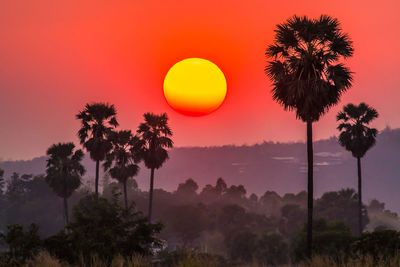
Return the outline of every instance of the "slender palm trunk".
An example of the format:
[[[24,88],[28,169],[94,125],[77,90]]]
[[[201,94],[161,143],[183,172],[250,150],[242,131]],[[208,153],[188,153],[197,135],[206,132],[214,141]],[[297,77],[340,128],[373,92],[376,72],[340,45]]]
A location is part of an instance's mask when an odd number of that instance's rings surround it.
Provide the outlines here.
[[[151,222],[152,214],[152,209],[153,195],[154,179],[154,168],[151,169],[150,183],[149,200],[148,218],[149,222]]]
[[[65,221],[67,225],[69,223],[69,219],[68,206],[67,198],[63,198],[64,205],[64,209]]]
[[[312,235],[313,213],[313,153],[312,126],[312,122],[308,120],[307,125],[307,147],[308,169],[308,209],[307,232],[307,257],[311,259],[312,255]]]
[[[358,176],[358,213],[359,235],[363,234],[362,233],[362,185],[361,166],[361,162],[360,157],[357,157]]]
[[[96,170],[95,185],[95,194],[97,198],[98,196],[98,192],[99,176],[99,160],[97,160],[96,163]]]
[[[125,180],[123,184],[124,195],[125,207],[127,210],[128,206],[127,191],[127,181]]]

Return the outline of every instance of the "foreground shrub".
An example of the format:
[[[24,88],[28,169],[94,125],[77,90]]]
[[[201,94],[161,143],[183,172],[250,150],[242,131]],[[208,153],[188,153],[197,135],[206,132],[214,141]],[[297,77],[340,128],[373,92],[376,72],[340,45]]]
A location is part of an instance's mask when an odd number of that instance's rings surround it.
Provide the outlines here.
[[[388,258],[400,255],[400,232],[392,230],[379,230],[372,232],[367,232],[363,233],[361,237],[353,244],[353,251],[358,255],[373,255],[376,260],[380,257]]]
[[[86,255],[98,255],[100,259],[109,262],[117,255],[121,255],[125,257],[130,257],[134,254],[152,254],[152,248],[159,246],[161,242],[154,236],[161,231],[162,227],[161,223],[152,224],[139,212],[133,212],[132,207],[125,209],[121,208],[116,201],[110,202],[103,198],[99,198],[94,195],[91,195],[84,198],[74,207],[73,212],[74,221],[68,225],[63,233],[61,233],[51,241],[48,241],[48,249],[56,256],[62,258],[67,258],[74,254],[74,258],[67,260],[70,262],[77,262],[77,252],[86,257]]]
[[[334,257],[339,257],[343,256],[346,257],[350,255],[351,244],[355,239],[352,234],[351,229],[341,222],[337,222],[329,223],[324,219],[318,219],[313,222],[313,254],[318,255]],[[294,251],[295,261],[301,260],[305,259],[306,251],[306,229],[304,228],[300,234]]]

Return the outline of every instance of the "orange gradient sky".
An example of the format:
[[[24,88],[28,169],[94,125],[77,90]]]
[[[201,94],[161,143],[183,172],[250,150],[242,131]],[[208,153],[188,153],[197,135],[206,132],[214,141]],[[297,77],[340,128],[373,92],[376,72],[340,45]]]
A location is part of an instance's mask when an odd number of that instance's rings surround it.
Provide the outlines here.
[[[176,1],[165,0],[161,1],[79,1],[28,0],[22,1],[0,1],[0,157],[4,159],[27,159],[45,154],[46,149],[53,143],[61,141],[77,141],[76,134],[80,124],[73,117],[87,102],[106,101],[116,105],[121,128],[135,129],[141,120],[144,112],[167,112],[170,117],[176,146],[239,144],[252,144],[267,141],[296,141],[305,139],[305,125],[296,119],[294,113],[286,112],[271,99],[270,83],[263,71],[266,61],[263,50],[272,42],[274,27],[294,14],[314,17],[326,14],[339,18],[345,32],[349,33],[354,42],[355,56],[346,62],[355,73],[354,86],[343,98],[339,106],[333,109],[315,125],[315,139],[326,138],[337,134],[335,116],[338,110],[348,102],[358,103],[364,101],[376,108],[381,115],[374,125],[380,129],[386,126],[400,127],[400,56],[398,51],[400,46],[400,0],[366,1],[299,1],[295,0],[283,1],[236,1],[228,0]],[[167,103],[163,95],[163,80],[169,68],[178,61],[190,57],[205,58],[215,63],[224,72],[228,86],[228,94],[222,106],[210,115],[199,117],[190,117],[177,113]]]

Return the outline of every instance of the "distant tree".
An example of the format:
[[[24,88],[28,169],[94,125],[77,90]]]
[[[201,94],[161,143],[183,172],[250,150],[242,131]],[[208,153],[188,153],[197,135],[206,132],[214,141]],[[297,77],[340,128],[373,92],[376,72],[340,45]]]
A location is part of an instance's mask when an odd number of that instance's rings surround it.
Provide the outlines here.
[[[224,181],[222,177],[220,177],[219,179],[218,177],[215,188],[220,195],[224,194],[225,193],[227,189],[227,185],[225,181]]]
[[[343,189],[339,191],[329,192],[324,193],[320,198],[316,200],[315,207],[315,216],[318,218],[325,218],[328,222],[337,221],[342,221],[345,225],[351,229],[353,233],[358,233],[359,228],[358,221],[358,216],[354,216],[358,211],[358,196],[354,189]],[[362,209],[362,227],[365,227],[369,222],[367,210],[363,204]]]
[[[183,243],[183,247],[188,247],[193,244],[196,239],[200,237],[201,233],[206,229],[207,224],[207,220],[205,212],[204,206],[200,205],[184,205],[180,206],[175,206],[171,208],[168,214],[169,219],[166,223],[167,227],[170,227],[172,231],[177,237],[181,239]]]
[[[7,200],[11,202],[23,201],[24,194],[26,190],[25,185],[25,180],[27,180],[23,178],[29,178],[25,175],[21,176],[18,173],[14,172],[11,176],[7,186],[6,195]]]
[[[144,160],[145,166],[151,170],[150,179],[149,201],[148,218],[151,223],[153,198],[154,178],[154,173],[155,169],[159,169],[168,158],[168,153],[167,149],[173,147],[173,141],[169,138],[172,136],[172,132],[168,124],[168,117],[166,113],[159,115],[151,113],[144,113],[144,122],[139,125],[137,132],[140,139],[140,150],[141,158]]]
[[[59,197],[63,198],[65,221],[67,225],[69,221],[68,210],[68,199],[76,189],[78,189],[81,184],[81,176],[85,174],[85,169],[81,163],[83,157],[83,153],[81,149],[74,151],[75,145],[72,143],[59,143],[51,146],[47,151],[48,161],[47,159],[46,180],[48,184]]]
[[[99,163],[105,159],[107,153],[112,149],[112,145],[108,137],[113,130],[118,124],[116,117],[116,111],[114,105],[110,105],[106,103],[96,103],[92,104],[86,104],[85,108],[75,116],[77,119],[81,120],[81,128],[78,132],[78,136],[83,147],[89,152],[91,159],[96,162],[95,192],[98,197],[99,177]]]
[[[369,128],[368,125],[371,121],[378,117],[378,112],[373,108],[364,103],[360,103],[358,106],[351,104],[346,105],[343,109],[343,111],[338,113],[337,119],[340,123],[338,127],[337,127],[340,132],[339,139],[339,143],[347,150],[352,153],[353,157],[357,158],[358,178],[358,196],[359,208],[358,212],[359,226],[359,233],[361,236],[362,230],[362,188],[361,165],[361,159],[371,147],[375,144],[378,131],[374,128]]]
[[[180,183],[178,186],[176,193],[179,197],[186,199],[195,197],[197,195],[198,185],[193,179],[189,178],[184,183]]]
[[[246,190],[243,185],[237,185],[239,186],[233,185],[227,189],[224,195],[224,199],[234,203],[239,203],[245,198],[246,194]]]
[[[299,206],[300,205],[292,204],[285,204],[281,209],[281,217],[280,222],[278,226],[279,231],[284,235],[292,239],[297,235],[298,235],[301,230],[303,227],[306,221],[306,211]]]
[[[136,163],[139,162],[140,158],[139,153],[138,155],[136,147],[139,141],[137,137],[133,136],[130,130],[123,130],[116,132],[112,132],[109,137],[113,147],[111,151],[107,154],[105,163],[104,164],[104,170],[107,171],[108,170],[111,177],[117,180],[123,185],[124,198],[125,208],[128,208],[127,183],[128,179],[137,175],[139,168]]]
[[[216,201],[220,199],[222,195],[226,192],[227,188],[227,185],[225,181],[220,177],[221,178],[218,178],[215,186],[208,184],[204,187],[200,193],[200,199],[205,203],[211,203]]]
[[[368,210],[372,212],[379,212],[379,213],[384,211],[385,209],[385,203],[381,202],[377,201],[379,200],[373,199],[370,203],[368,207]]]
[[[323,15],[317,19],[295,16],[289,19],[284,23],[277,26],[274,44],[270,45],[266,51],[266,56],[271,60],[264,69],[273,83],[272,93],[273,99],[283,106],[285,110],[295,110],[297,117],[307,124],[308,191],[308,226],[307,247],[311,258],[312,238],[313,200],[313,166],[312,123],[316,121],[333,106],[339,102],[341,96],[351,85],[352,75],[348,68],[341,62],[341,58],[347,58],[353,56],[353,47],[348,35],[342,32],[338,19]]]

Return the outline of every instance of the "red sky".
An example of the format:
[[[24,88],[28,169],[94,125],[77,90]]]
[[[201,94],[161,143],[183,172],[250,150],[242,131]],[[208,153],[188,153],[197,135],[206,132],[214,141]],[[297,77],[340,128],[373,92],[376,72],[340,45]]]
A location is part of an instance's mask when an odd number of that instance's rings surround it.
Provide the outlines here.
[[[305,140],[305,126],[300,121],[296,121],[294,113],[286,112],[277,104],[272,101],[269,81],[263,71],[265,63],[264,50],[272,42],[275,25],[282,22],[294,14],[315,17],[325,13],[338,18],[345,32],[349,33],[354,42],[355,56],[346,62],[356,74],[353,88],[344,97],[338,107],[333,109],[315,125],[315,139],[326,138],[337,134],[335,116],[338,110],[348,102],[358,103],[364,101],[378,109],[381,116],[374,125],[380,129],[386,126],[400,127],[400,56],[398,52],[400,45],[400,0],[364,1],[297,1],[254,1],[213,0],[191,1],[150,0],[146,1],[81,1],[27,0],[23,1],[0,1],[0,157],[4,159],[27,159],[42,155],[51,144],[60,141],[77,141],[76,134],[80,124],[73,117],[87,102],[106,101],[116,105],[121,127],[135,129],[141,120],[144,112],[167,112],[170,117],[176,146],[239,144],[252,144],[264,141],[292,141]],[[219,66],[227,78],[228,90],[226,101],[216,112],[204,117],[187,117],[172,110],[165,101],[162,91],[163,78],[170,67],[178,61],[189,57],[201,57],[212,61]]]

